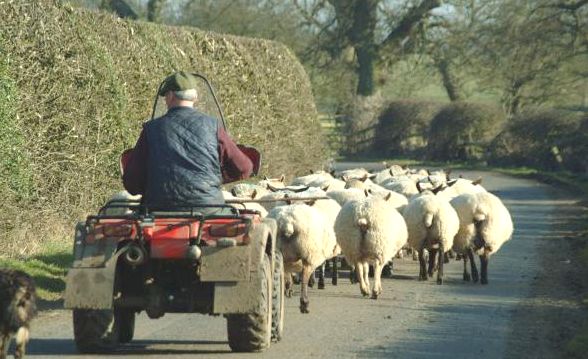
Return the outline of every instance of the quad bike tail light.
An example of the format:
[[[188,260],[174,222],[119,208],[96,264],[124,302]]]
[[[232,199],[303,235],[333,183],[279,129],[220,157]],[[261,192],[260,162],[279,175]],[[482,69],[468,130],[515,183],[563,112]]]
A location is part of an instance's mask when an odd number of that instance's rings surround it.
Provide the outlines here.
[[[216,224],[210,225],[209,230],[209,234],[213,237],[235,237],[243,235],[247,233],[249,229],[249,223],[241,222],[234,222],[236,223]]]

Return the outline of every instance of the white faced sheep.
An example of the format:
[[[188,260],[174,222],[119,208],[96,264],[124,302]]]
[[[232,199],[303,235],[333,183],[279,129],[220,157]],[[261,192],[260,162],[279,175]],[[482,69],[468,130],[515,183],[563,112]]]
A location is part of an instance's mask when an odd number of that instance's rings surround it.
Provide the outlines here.
[[[420,268],[419,276],[419,280],[427,280],[427,273],[424,254],[425,249],[429,252],[429,266],[428,275],[432,276],[435,266],[435,256],[438,252],[438,266],[437,283],[442,285],[443,279],[443,273],[444,253],[452,248],[454,239],[459,229],[459,219],[457,214],[448,201],[438,197],[431,191],[425,191],[419,196],[411,200],[403,211],[403,215],[407,225],[408,231],[408,242],[411,247],[418,251]]]
[[[259,203],[251,202],[247,202],[247,200],[253,200],[259,197],[257,189],[253,189],[252,191],[238,190],[234,190],[234,189],[230,192],[222,191],[224,200],[245,200],[241,203],[236,203],[230,204],[237,209],[253,210],[258,212],[262,218],[266,217],[268,212],[264,206]],[[241,196],[237,196],[236,194],[241,194]]]
[[[503,244],[511,238],[513,231],[513,223],[509,212],[499,198],[488,192],[481,192],[472,194],[467,193],[456,197],[450,202],[456,211],[460,221],[460,228],[454,240],[453,250],[464,255],[464,280],[469,281],[471,277],[467,271],[467,259],[471,262],[472,280],[477,283],[478,275],[473,256],[474,253],[478,254],[481,262],[481,284],[488,284],[488,265],[489,257],[500,249]]]
[[[349,201],[353,200],[357,200],[361,199],[365,197],[365,191],[361,189],[355,188],[348,188],[350,189],[334,190],[330,190],[326,192],[327,196],[335,200],[342,206]]]
[[[374,266],[374,286],[370,293],[375,300],[381,293],[381,274],[383,267],[401,248],[406,243],[408,234],[405,221],[398,211],[388,202],[382,198],[372,196],[360,200],[347,202],[342,208],[335,223],[335,232],[337,236],[337,240],[347,261],[355,265],[360,283],[360,290],[366,297],[370,292],[370,287],[368,275],[370,263]]]
[[[336,255],[337,245],[333,228],[325,217],[319,210],[304,204],[294,204],[285,206],[280,206],[271,210],[267,216],[276,220],[278,229],[277,233],[278,245],[283,255],[286,278],[291,278],[290,273],[302,271],[301,286],[300,312],[309,313],[309,302],[307,290],[309,278],[316,268],[326,260]],[[286,287],[292,286],[289,280]]]
[[[410,199],[413,196],[419,193],[419,192],[414,181],[407,177],[399,177],[397,178],[392,178],[384,182],[381,186],[388,190],[396,192],[401,194]]]
[[[140,195],[132,195],[128,192],[125,189],[116,193],[108,200],[106,206],[102,207],[101,214],[114,216],[125,215],[129,214],[133,212],[132,208],[140,204],[142,196]]]
[[[257,185],[262,186],[260,187],[268,188],[268,185],[273,187],[276,188],[284,187],[285,185],[285,176],[283,175],[278,178],[269,178],[266,176],[264,176],[264,179],[258,182]]]

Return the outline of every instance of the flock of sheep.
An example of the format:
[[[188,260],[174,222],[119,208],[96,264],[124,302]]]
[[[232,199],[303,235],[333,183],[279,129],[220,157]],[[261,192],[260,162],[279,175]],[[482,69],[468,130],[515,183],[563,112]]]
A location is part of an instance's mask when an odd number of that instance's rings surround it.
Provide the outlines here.
[[[362,294],[376,299],[382,292],[381,276],[383,268],[404,249],[414,250],[420,265],[419,280],[426,280],[437,271],[437,284],[443,283],[443,265],[448,255],[455,253],[464,260],[463,280],[488,284],[488,259],[512,236],[513,224],[509,212],[500,199],[483,188],[480,180],[474,181],[463,178],[450,179],[450,173],[443,171],[413,170],[394,165],[373,174],[362,168],[330,173],[322,171],[296,178],[286,186],[284,177],[277,179],[265,179],[256,184],[238,184],[223,193],[227,201],[243,200],[246,208],[258,210],[262,215],[275,219],[278,225],[278,243],[283,255],[287,281],[286,294],[292,294],[292,273],[300,273],[301,292],[300,309],[302,313],[309,313],[308,286],[316,268],[321,267],[324,276],[324,262],[341,254],[353,269]],[[374,270],[373,286],[370,286],[368,271],[371,264]],[[480,255],[481,273],[477,270],[473,254]],[[319,278],[319,287],[324,279],[322,274]],[[467,270],[469,261],[471,272]]]

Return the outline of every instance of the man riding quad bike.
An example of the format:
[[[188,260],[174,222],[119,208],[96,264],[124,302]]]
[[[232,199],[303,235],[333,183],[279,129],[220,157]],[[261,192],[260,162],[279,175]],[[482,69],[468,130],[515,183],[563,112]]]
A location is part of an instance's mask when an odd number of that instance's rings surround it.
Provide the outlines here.
[[[66,278],[65,307],[73,309],[74,335],[79,352],[90,353],[110,351],[133,338],[136,313],[145,311],[150,318],[159,318],[167,312],[186,313],[223,314],[227,319],[229,345],[235,351],[260,351],[269,347],[271,339],[280,340],[283,324],[283,284],[282,255],[276,248],[276,224],[272,219],[261,219],[259,212],[225,204],[220,188],[221,184],[246,178],[260,169],[260,154],[255,149],[235,144],[227,133],[222,112],[209,82],[202,75],[178,72],[165,79],[158,89],[158,98],[165,101],[167,113],[155,119],[158,106],[156,100],[151,121],[145,124],[135,148],[124,153],[120,160],[124,186],[132,194],[142,194],[141,201],[112,201],[76,227],[73,265]],[[221,123],[203,107],[212,102]],[[210,95],[207,101],[198,97],[206,93]],[[193,108],[195,103],[202,104],[198,109]]]

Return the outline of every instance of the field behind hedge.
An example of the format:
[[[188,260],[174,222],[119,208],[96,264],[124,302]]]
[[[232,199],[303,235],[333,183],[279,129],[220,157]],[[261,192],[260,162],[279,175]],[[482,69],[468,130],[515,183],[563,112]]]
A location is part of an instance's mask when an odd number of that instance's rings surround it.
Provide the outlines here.
[[[271,175],[299,173],[321,165],[325,161],[326,153],[308,77],[293,53],[283,45],[275,42],[210,33],[191,28],[178,28],[118,19],[108,14],[75,9],[61,4],[56,0],[11,0],[0,2],[3,19],[0,25],[0,195],[4,200],[0,202],[0,255],[25,255],[35,252],[39,243],[56,238],[70,237],[75,220],[96,209],[112,192],[121,188],[118,169],[118,157],[122,150],[133,146],[143,123],[149,117],[155,91],[161,80],[174,70],[196,71],[205,74],[215,86],[222,103],[231,135],[239,142],[258,147],[265,157],[261,174]]]

